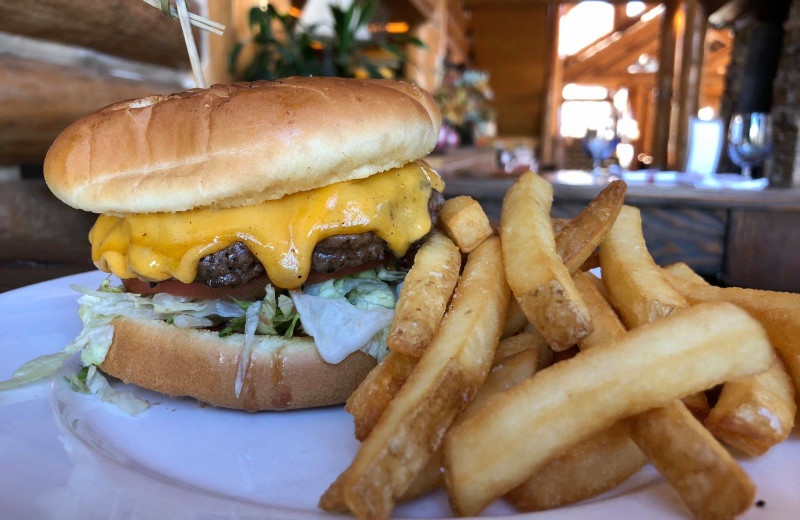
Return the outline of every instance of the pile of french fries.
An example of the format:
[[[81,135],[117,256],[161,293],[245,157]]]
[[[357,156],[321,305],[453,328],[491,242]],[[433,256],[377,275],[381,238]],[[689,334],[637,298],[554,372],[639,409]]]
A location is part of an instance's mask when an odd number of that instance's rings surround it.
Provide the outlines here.
[[[437,231],[421,249],[404,284],[387,341],[391,351],[350,397],[345,409],[354,416],[356,437],[362,442],[354,460],[321,497],[321,509],[352,513],[360,519],[388,519],[395,505],[444,485],[456,515],[473,517],[501,496],[522,510],[543,510],[583,501],[613,489],[649,462],[666,478],[695,519],[729,519],[746,511],[754,500],[755,486],[722,443],[748,455],[759,456],[788,437],[796,415],[795,395],[800,388],[800,295],[711,286],[683,263],[660,269],[647,252],[638,210],[624,205],[625,182],[613,181],[574,220],[551,220],[552,186],[531,171],[521,176],[504,198],[499,237],[477,202],[465,196],[446,201]],[[587,270],[600,266],[602,281]]]

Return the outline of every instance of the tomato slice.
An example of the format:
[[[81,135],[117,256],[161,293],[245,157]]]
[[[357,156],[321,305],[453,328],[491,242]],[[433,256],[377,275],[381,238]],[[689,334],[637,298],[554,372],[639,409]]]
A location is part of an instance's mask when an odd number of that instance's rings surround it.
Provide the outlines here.
[[[232,297],[238,299],[259,298],[264,296],[266,284],[271,283],[266,275],[261,275],[240,286],[214,288],[201,283],[185,283],[174,280],[169,280],[158,282],[152,288],[149,282],[142,281],[138,279],[126,279],[122,281],[126,291],[139,294],[153,294],[165,292],[177,296],[199,299],[209,299],[228,300]],[[333,273],[323,273],[311,272],[306,280],[305,285],[320,283],[329,279],[354,274],[378,266],[381,262],[367,262],[358,266],[343,269]]]
[[[232,297],[238,299],[263,297],[265,293],[265,288],[269,281],[267,275],[262,275],[240,286],[213,288],[201,283],[184,283],[174,280],[170,280],[159,282],[153,287],[147,282],[136,279],[123,279],[123,285],[127,291],[140,294],[153,294],[165,292],[177,296],[199,299],[209,299],[228,300]]]

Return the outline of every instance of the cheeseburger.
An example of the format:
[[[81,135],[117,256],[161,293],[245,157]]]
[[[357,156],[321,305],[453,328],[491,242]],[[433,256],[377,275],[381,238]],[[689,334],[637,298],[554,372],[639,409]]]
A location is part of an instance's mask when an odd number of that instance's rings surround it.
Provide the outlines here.
[[[191,396],[213,405],[254,411],[320,406],[343,402],[386,350],[385,338],[402,281],[415,252],[432,229],[443,202],[441,179],[421,159],[434,148],[442,121],[433,99],[421,89],[396,81],[329,78],[289,78],[281,81],[230,84],[113,104],[74,123],[60,135],[49,150],[44,167],[46,182],[55,195],[70,206],[100,214],[89,235],[95,265],[122,280],[122,288],[106,283],[98,290],[82,289],[80,314],[86,328],[71,349],[82,350],[82,362],[129,383],[170,395]]]

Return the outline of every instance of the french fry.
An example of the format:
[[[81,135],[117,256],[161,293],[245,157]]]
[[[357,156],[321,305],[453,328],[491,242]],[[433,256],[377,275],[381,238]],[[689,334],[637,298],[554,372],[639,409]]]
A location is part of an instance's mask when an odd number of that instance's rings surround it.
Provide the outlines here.
[[[588,280],[592,282],[592,283],[602,296],[609,305],[611,304],[609,294],[607,289],[603,281],[592,273],[586,273]]]
[[[537,370],[538,355],[535,351],[529,350],[511,356],[505,359],[503,363],[494,367],[488,375],[486,380],[470,403],[454,424],[458,424],[470,416],[490,398],[511,388],[532,376]],[[439,449],[400,499],[400,501],[406,501],[428,493],[442,484],[442,453]]]
[[[506,338],[514,335],[521,331],[528,323],[527,318],[517,302],[513,295],[511,295],[509,304],[508,311],[501,338]]]
[[[665,271],[675,276],[684,280],[706,286],[710,285],[706,280],[696,273],[693,269],[683,262],[678,262],[663,268]]]
[[[602,285],[602,281],[592,274],[579,272],[573,275],[574,282],[582,297],[586,303],[590,313],[594,328],[592,334],[578,341],[578,345],[581,350],[586,350],[605,343],[618,340],[626,335],[627,331],[620,321],[619,317],[611,307],[603,293],[606,289]]]
[[[408,378],[417,362],[415,358],[396,352],[389,352],[377,366],[370,371],[366,377],[348,399],[344,409],[353,416],[355,425],[355,438],[362,442],[372,430],[389,403],[395,396],[403,384]]]
[[[494,366],[488,375],[485,382],[476,395],[458,419],[455,424],[459,424],[470,417],[491,398],[506,391],[531,377],[539,368],[538,364],[540,357],[536,350],[527,350],[505,358],[501,363]]]
[[[714,436],[726,443],[752,456],[762,455],[771,447],[785,440],[793,428],[796,412],[795,392],[792,379],[782,362],[778,362],[765,372],[742,380],[727,382],[723,387],[713,411],[707,411],[704,424]],[[676,263],[663,269],[668,273],[687,282],[706,287],[711,286],[684,263]],[[688,408],[697,416],[694,410],[687,404]]]
[[[396,306],[395,313],[386,341],[390,349],[416,358],[421,357],[439,326],[456,284],[461,266],[461,255],[455,244],[440,232],[434,232],[416,254],[413,266],[405,278]]]
[[[698,421],[703,422],[710,413],[710,406],[705,392],[697,392],[681,399],[681,401],[687,409]]]
[[[762,327],[734,305],[717,303],[696,306],[630,332],[619,340],[581,353],[574,358],[554,365],[492,400],[448,433],[445,443],[445,483],[455,511],[461,515],[476,515],[493,500],[520,485],[548,462],[572,446],[611,426],[620,419],[669,403],[678,398],[728,380],[747,376],[765,370],[775,358]]]
[[[405,492],[396,501],[400,503],[409,501],[424,495],[436,489],[441,486],[443,480],[442,471],[442,466],[443,456],[440,448],[434,453],[420,472],[415,477]]]
[[[688,302],[672,287],[648,253],[641,229],[641,218],[638,209],[624,205],[605,241],[601,244],[599,252],[603,281],[608,290],[611,302],[629,329],[671,314],[676,310],[687,306]]]
[[[546,339],[551,348],[556,351],[568,349],[592,331],[588,311],[570,277],[569,272],[556,252],[555,239],[549,214],[552,201],[552,187],[546,180],[531,172],[522,175],[509,190],[504,198],[501,215],[501,233],[504,262],[509,286],[529,321]]]
[[[505,282],[499,239],[489,238],[470,254],[450,307],[433,341],[393,400],[389,404],[376,425],[361,445],[352,463],[321,497],[320,508],[331,511],[351,510],[360,520],[389,518],[396,499],[404,494],[438,448],[447,430],[484,382],[490,369],[507,310],[509,290]]]
[[[559,363],[566,360],[570,359],[576,356],[581,350],[576,346],[569,349],[557,352],[554,352],[553,359],[553,364]]]
[[[447,200],[439,214],[439,225],[444,231],[458,246],[462,253],[468,253],[472,251],[493,233],[489,220],[478,202],[467,196],[459,196]]]
[[[733,303],[745,310],[763,325],[772,343],[792,377],[796,390],[800,393],[800,294],[737,288],[722,288],[689,282],[667,272],[665,275],[674,288],[692,304],[703,302],[722,301]]]
[[[612,489],[640,470],[647,460],[631,439],[624,425],[620,422],[584,441],[548,463],[523,484],[509,493],[508,498],[517,507],[524,510],[539,510],[556,507],[588,499]],[[603,283],[591,273],[579,273],[573,275],[574,282],[589,309],[594,327],[593,333],[579,341],[579,348],[586,350],[601,344],[618,340],[628,334],[596,285]]]
[[[653,409],[625,421],[633,440],[679,495],[697,519],[731,518],[747,509],[754,499],[754,485],[733,458],[691,414],[681,402],[677,400],[665,406]],[[642,233],[639,211],[633,208],[623,207],[609,235],[600,247],[600,257],[603,279],[615,307],[630,329],[658,321],[685,307],[689,304],[671,285],[664,271],[657,267],[647,251]]]
[[[517,508],[525,510],[540,510],[562,506],[591,498],[612,489],[640,470],[647,461],[641,451],[631,439],[623,423],[619,422],[607,430],[602,431],[573,447],[548,463],[524,483],[509,493],[507,497]],[[606,290],[600,280],[591,273],[579,273],[573,275],[574,282],[589,310],[594,327],[593,333],[578,342],[581,349],[586,350],[610,341],[618,340],[628,334],[601,292]]]
[[[553,218],[551,220],[554,233],[557,236],[559,232],[569,225],[571,219],[561,218]]]
[[[678,400],[669,405],[658,409],[658,414],[648,413],[629,418],[625,421],[634,440],[647,457],[678,493],[697,519],[704,520],[729,519],[744,512],[753,502],[756,487],[746,474],[730,455]],[[673,444],[643,443],[638,439],[660,439]],[[659,464],[666,459],[669,465]],[[664,456],[663,451],[668,452],[668,456]]]
[[[641,469],[647,461],[644,455],[630,438],[626,428],[622,423],[618,423],[569,449],[564,453],[546,464],[523,484],[510,492],[507,497],[516,508],[533,511],[555,508],[591,498],[615,488]]]
[[[773,446],[786,440],[793,427],[796,413],[795,392],[791,378],[781,362],[777,361],[770,369],[762,373],[742,380],[729,382],[724,385],[719,399],[705,421],[705,425],[714,436],[752,456],[762,455]]]
[[[555,243],[558,254],[571,274],[578,271],[589,258],[606,236],[613,225],[623,205],[627,186],[624,181],[618,180],[612,182],[598,194],[596,198],[562,229],[556,233]]]
[[[596,249],[579,268],[580,271],[588,271],[592,269],[598,268],[600,267],[599,256],[598,252]]]
[[[553,352],[548,346],[543,337],[535,330],[528,330],[508,338],[502,339],[499,344],[495,353],[494,366],[502,363],[505,359],[524,351],[535,351],[537,358],[537,365],[539,369],[545,368],[553,363]]]

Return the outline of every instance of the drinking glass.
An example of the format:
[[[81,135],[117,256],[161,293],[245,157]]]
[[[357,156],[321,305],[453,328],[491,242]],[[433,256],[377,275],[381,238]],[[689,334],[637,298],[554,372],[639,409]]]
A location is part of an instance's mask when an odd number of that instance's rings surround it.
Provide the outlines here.
[[[742,175],[747,179],[752,179],[752,168],[761,164],[771,151],[771,125],[770,116],[765,113],[735,113],[731,120],[728,136],[728,150],[731,160],[742,169]]]
[[[614,124],[613,119],[609,119],[607,122],[595,129],[587,129],[586,135],[582,141],[582,146],[584,153],[591,157],[593,161],[593,173],[598,174],[605,173],[603,169],[603,161],[612,157],[615,152],[618,141]]]

